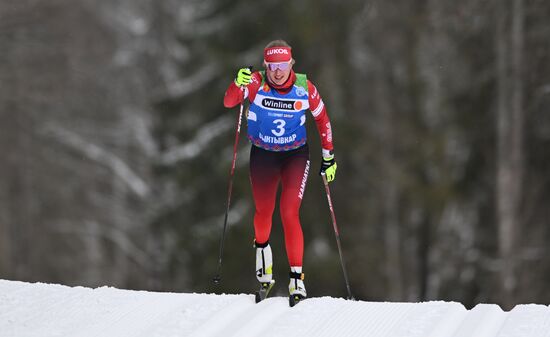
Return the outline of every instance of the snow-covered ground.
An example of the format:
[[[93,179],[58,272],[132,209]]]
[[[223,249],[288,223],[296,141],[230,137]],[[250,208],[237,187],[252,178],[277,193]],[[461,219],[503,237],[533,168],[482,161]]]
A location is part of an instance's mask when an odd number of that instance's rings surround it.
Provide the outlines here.
[[[277,297],[255,304],[253,295],[180,294],[122,290],[106,287],[96,289],[0,280],[0,337],[82,337],[86,336],[143,337],[200,336],[204,337],[235,336],[290,336],[309,337],[332,336],[407,337],[537,337],[550,336],[550,308],[542,305],[519,305],[509,312],[504,312],[496,305],[482,304],[468,311],[460,303],[448,302],[405,303],[384,303],[347,300],[327,297],[307,299],[291,309],[286,298]]]

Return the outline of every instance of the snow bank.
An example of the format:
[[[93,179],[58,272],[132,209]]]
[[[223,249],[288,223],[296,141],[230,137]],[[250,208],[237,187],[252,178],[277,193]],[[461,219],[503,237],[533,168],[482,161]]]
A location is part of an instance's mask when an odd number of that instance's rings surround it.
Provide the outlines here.
[[[106,287],[95,289],[44,284],[37,284],[0,280],[0,337],[62,337],[107,336],[117,337],[226,336],[288,336],[311,337],[334,336],[405,337],[550,337],[550,308],[540,305],[519,305],[509,312],[504,312],[497,305],[481,304],[468,311],[462,304],[453,302],[401,303],[387,303],[355,301],[327,297],[307,299],[293,308],[289,308],[287,298],[274,297],[255,305],[253,295],[180,294],[122,290]]]

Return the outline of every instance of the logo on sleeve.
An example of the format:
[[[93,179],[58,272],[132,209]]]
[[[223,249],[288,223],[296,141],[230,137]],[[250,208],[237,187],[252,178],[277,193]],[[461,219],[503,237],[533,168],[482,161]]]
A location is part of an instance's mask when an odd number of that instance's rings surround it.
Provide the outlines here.
[[[315,86],[314,91],[311,96],[312,99],[315,99],[318,93],[317,89]]]

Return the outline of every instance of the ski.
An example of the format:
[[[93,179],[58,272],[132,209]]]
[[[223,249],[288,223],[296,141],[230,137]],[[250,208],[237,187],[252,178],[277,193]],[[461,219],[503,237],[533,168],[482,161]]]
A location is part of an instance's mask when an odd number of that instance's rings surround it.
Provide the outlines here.
[[[300,294],[296,294],[294,295],[290,295],[289,298],[289,303],[290,307],[293,307],[301,301],[305,299],[307,297],[305,297]]]
[[[258,303],[267,298],[275,282],[274,280],[269,281],[271,282],[267,282],[261,283],[260,289],[255,294],[255,302]]]

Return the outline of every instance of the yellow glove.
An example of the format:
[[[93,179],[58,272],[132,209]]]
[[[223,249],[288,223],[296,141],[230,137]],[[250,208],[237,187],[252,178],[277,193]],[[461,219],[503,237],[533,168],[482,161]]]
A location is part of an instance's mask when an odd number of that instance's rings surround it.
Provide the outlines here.
[[[337,164],[335,161],[334,156],[331,157],[323,157],[321,165],[320,174],[321,175],[325,174],[327,179],[327,182],[332,182],[335,178],[337,168]]]
[[[240,68],[235,79],[235,84],[240,87],[248,85],[251,81],[251,75],[252,75],[250,67]]]

